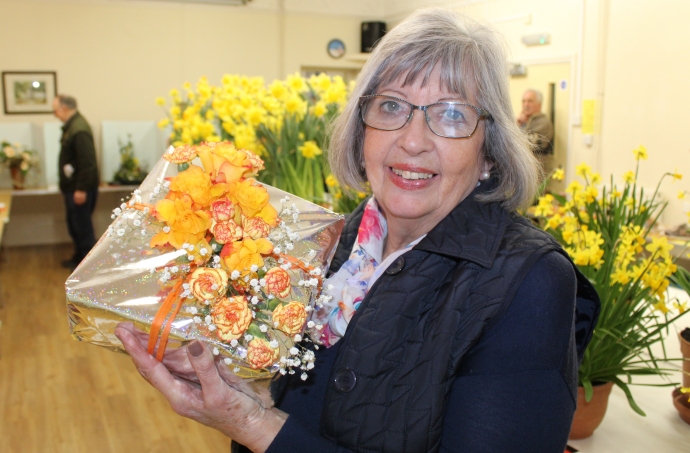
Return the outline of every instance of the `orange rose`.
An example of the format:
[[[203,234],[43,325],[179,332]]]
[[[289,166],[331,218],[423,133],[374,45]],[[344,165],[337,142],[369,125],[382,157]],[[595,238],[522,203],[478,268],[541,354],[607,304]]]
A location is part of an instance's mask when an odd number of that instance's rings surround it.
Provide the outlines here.
[[[262,238],[255,240],[250,238],[246,238],[239,242],[227,243],[221,251],[220,256],[224,267],[230,272],[236,270],[246,276],[253,264],[260,268],[264,265],[263,259],[262,255],[269,255],[273,250],[273,246],[271,242],[266,239]]]
[[[170,150],[170,149],[163,154],[163,158],[171,163],[180,164],[192,161],[197,155],[195,147],[191,145],[183,145]]]
[[[266,204],[255,216],[260,218],[271,227],[275,227],[278,223],[278,213],[276,209],[270,204]]]
[[[225,297],[221,298],[214,306],[211,312],[214,324],[216,325],[219,337],[225,341],[229,341],[240,338],[248,328],[252,320],[252,313],[244,296],[234,296],[229,298]]]
[[[240,207],[242,213],[247,217],[253,217],[265,207],[269,201],[269,196],[267,191],[263,186],[259,185],[252,179],[247,179],[242,181],[238,181],[230,185],[229,189],[233,202]]]
[[[247,349],[247,361],[252,369],[268,368],[278,359],[279,353],[279,349],[272,349],[268,341],[260,338],[254,338],[249,343]]]
[[[243,229],[243,233],[244,237],[249,237],[253,239],[258,239],[263,237],[267,237],[270,231],[270,227],[262,218],[258,217],[251,218],[243,217],[242,219]]]
[[[150,246],[153,247],[163,245],[169,243],[177,249],[181,248],[183,244],[196,244],[202,241],[207,231],[211,224],[211,220],[206,212],[202,210],[194,210],[192,207],[192,199],[188,196],[182,196],[173,200],[169,199],[160,200],[156,205],[154,214],[158,220],[166,223],[170,230],[167,232],[161,231],[151,239]]]
[[[176,192],[181,192],[190,196],[194,203],[196,209],[207,208],[212,200],[222,195],[224,187],[217,186],[213,185],[209,176],[204,170],[195,165],[191,165],[188,169],[179,173],[171,179],[170,190]]]
[[[206,143],[197,146],[197,151],[200,159],[205,170],[210,174],[212,179],[222,183],[230,183],[239,180],[246,173],[252,171],[252,164],[247,157],[245,152],[237,150],[232,142]]]
[[[215,239],[219,244],[223,244],[238,241],[243,238],[243,229],[233,221],[230,220],[225,222],[214,222],[211,228],[212,233]]]
[[[287,297],[291,291],[291,285],[290,276],[287,271],[279,267],[275,267],[270,269],[265,275],[266,287],[267,292],[281,299]]]
[[[306,316],[307,316],[305,308],[301,303],[292,301],[286,305],[279,305],[273,312],[273,321],[276,328],[291,336],[300,333],[302,330],[306,321]]]
[[[224,222],[233,219],[235,213],[234,206],[230,200],[226,197],[225,197],[211,203],[211,211],[213,219],[218,222]]]
[[[189,283],[191,287],[192,294],[200,301],[210,300],[214,300],[223,295],[227,292],[228,284],[228,275],[226,271],[222,269],[201,267],[194,270],[191,275]]]

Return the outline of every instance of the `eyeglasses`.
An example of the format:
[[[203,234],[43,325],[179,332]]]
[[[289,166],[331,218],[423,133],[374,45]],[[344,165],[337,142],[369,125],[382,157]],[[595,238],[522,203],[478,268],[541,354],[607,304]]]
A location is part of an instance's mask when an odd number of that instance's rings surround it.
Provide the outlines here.
[[[426,122],[432,132],[437,135],[446,138],[467,138],[472,136],[476,129],[481,118],[493,119],[490,113],[480,108],[468,104],[456,102],[440,102],[424,106],[415,105],[396,97],[384,95],[367,95],[360,97],[360,112],[364,124],[372,128],[385,131],[392,131],[400,129],[411,120],[414,110],[421,110],[425,115]]]

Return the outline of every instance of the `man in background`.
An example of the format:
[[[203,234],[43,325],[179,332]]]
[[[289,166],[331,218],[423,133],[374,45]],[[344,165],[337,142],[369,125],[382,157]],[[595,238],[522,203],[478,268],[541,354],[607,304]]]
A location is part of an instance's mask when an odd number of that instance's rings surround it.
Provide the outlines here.
[[[74,244],[74,253],[71,258],[62,262],[62,266],[73,270],[88,253],[95,244],[96,240],[91,217],[95,207],[98,194],[99,176],[92,130],[85,118],[78,112],[76,100],[72,96],[58,95],[53,101],[53,109],[55,116],[63,122],[60,154],[59,155],[59,186],[65,202],[67,227]]]
[[[550,120],[545,114],[541,112],[543,99],[543,95],[540,91],[533,89],[529,89],[524,92],[522,99],[522,110],[517,119],[518,125],[527,133],[529,141],[533,146],[533,151],[540,161],[544,174],[548,175],[553,169],[554,162],[552,141],[554,136],[554,127]]]

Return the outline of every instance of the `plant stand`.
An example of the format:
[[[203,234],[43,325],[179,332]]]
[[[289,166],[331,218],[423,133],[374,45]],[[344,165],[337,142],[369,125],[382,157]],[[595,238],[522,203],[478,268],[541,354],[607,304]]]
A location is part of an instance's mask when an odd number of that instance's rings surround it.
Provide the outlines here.
[[[613,382],[593,386],[593,394],[590,402],[585,402],[585,396],[584,387],[578,387],[578,395],[577,408],[575,412],[570,434],[568,439],[583,439],[591,436],[603,420],[608,406],[609,396],[613,386]]]

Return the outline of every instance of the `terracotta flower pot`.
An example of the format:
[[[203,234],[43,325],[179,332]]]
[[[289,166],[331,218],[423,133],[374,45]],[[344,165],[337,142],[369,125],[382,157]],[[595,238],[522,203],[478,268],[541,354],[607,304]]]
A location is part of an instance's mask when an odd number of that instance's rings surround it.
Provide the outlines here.
[[[673,403],[678,412],[680,417],[685,423],[690,424],[690,403],[688,400],[690,397],[690,395],[686,394],[682,394],[679,389],[675,388],[672,394],[673,399]]]
[[[682,387],[690,387],[690,341],[684,338],[682,331],[679,335],[682,356],[683,358],[683,368]],[[686,330],[690,330],[690,329],[683,329]]]
[[[585,402],[585,392],[583,387],[578,387],[578,400],[569,438],[570,439],[583,439],[591,436],[597,427],[601,424],[607,409],[609,397],[614,383],[611,382],[593,386],[593,394],[590,402]]]

